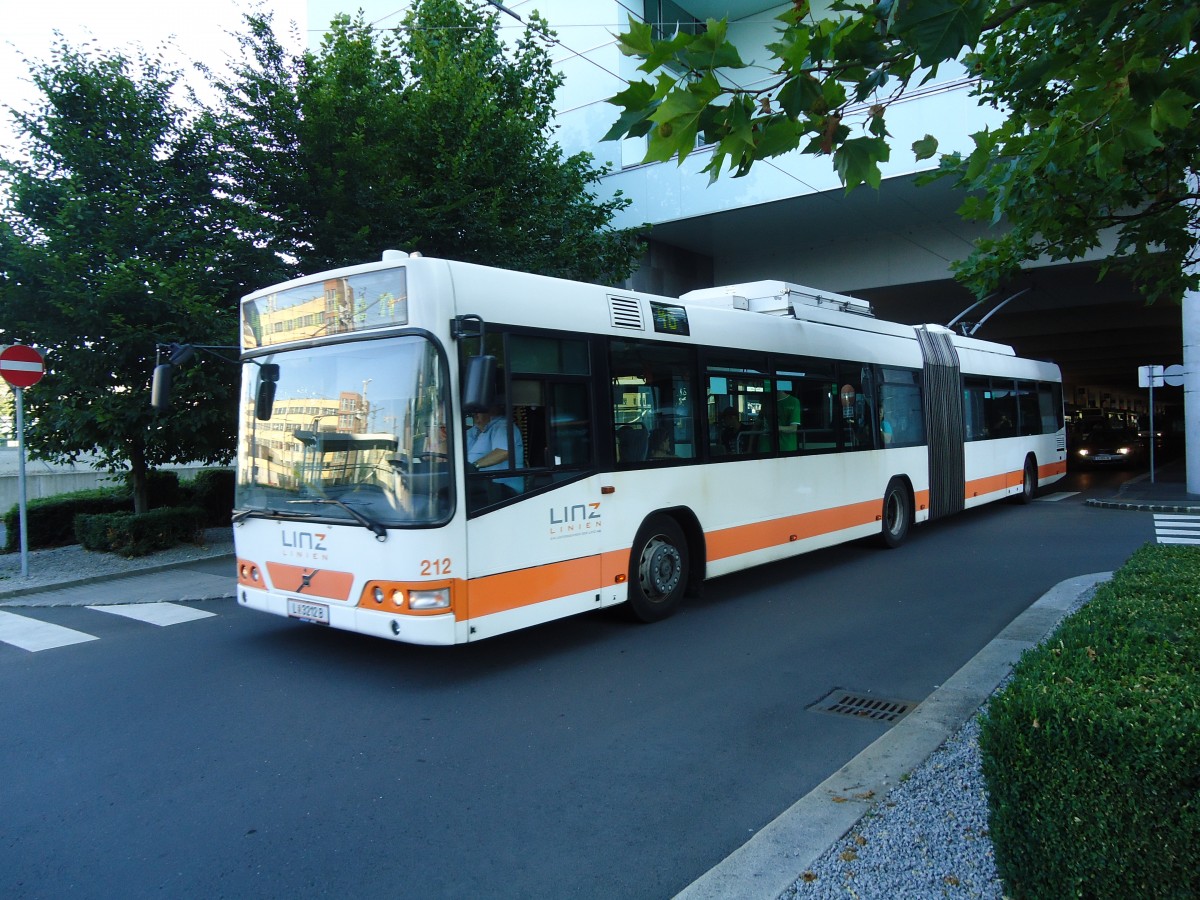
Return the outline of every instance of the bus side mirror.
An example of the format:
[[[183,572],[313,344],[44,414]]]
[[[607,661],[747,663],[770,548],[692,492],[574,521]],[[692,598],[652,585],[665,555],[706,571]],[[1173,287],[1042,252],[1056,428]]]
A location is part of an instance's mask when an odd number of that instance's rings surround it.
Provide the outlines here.
[[[464,413],[471,414],[488,411],[495,398],[495,388],[497,363],[495,356],[483,355],[468,358],[463,386],[462,407]]]
[[[256,395],[255,413],[258,420],[267,421],[271,419],[276,392],[276,388],[280,373],[280,365],[271,363],[260,364],[259,371],[260,379]]]
[[[170,363],[163,363],[155,366],[153,373],[151,392],[151,407],[157,413],[164,413],[170,407],[170,394],[172,381],[173,367]]]

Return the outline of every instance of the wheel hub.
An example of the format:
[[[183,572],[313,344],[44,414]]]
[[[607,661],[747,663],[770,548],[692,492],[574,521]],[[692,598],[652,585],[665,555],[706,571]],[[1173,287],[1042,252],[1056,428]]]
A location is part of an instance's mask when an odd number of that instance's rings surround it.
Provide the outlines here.
[[[670,594],[680,582],[682,575],[682,560],[678,549],[660,538],[656,538],[648,542],[640,560],[639,571],[639,579],[645,595],[651,599],[660,599]]]

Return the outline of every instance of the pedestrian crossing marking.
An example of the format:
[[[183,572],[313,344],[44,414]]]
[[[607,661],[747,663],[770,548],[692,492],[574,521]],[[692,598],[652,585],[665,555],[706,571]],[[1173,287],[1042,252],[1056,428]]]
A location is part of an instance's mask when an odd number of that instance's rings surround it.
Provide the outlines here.
[[[145,603],[114,605],[96,605],[86,607],[95,611],[109,613],[163,627],[214,616],[214,613],[166,602]]]
[[[96,640],[97,636],[15,613],[0,611],[0,642],[33,652]],[[162,627],[212,617],[214,613],[178,604],[163,602],[149,602],[136,604],[88,606],[89,610],[112,614]]]
[[[1193,515],[1155,514],[1154,519],[1156,540],[1158,544],[1171,545],[1200,545],[1200,516]]]
[[[1038,498],[1036,498],[1036,502],[1056,502],[1079,494],[1081,492],[1075,491],[1063,492],[1058,492]]]
[[[96,636],[64,627],[11,613],[0,611],[0,642],[7,643],[22,649],[33,652],[79,643],[96,640]]]

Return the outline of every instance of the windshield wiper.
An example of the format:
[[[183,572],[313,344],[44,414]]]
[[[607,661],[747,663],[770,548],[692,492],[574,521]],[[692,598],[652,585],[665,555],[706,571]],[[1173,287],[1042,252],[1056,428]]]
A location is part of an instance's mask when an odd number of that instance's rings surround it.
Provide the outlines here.
[[[288,504],[331,504],[343,509],[351,515],[357,522],[371,531],[380,542],[387,540],[387,532],[385,528],[342,500],[333,498],[316,499],[288,500]]]
[[[249,508],[233,513],[231,517],[231,523],[236,524],[251,516],[261,516],[265,517],[276,516],[288,518],[309,518],[314,517],[317,513],[303,512],[292,512],[266,507],[264,508]]]

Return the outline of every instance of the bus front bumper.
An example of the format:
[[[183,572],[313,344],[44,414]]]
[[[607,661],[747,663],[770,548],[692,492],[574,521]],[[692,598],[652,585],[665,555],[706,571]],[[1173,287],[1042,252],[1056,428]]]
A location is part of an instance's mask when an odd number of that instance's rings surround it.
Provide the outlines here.
[[[405,643],[428,645],[452,645],[458,643],[456,617],[451,613],[436,615],[409,616],[319,601],[311,601],[238,585],[238,601],[240,605],[271,614]]]

